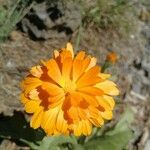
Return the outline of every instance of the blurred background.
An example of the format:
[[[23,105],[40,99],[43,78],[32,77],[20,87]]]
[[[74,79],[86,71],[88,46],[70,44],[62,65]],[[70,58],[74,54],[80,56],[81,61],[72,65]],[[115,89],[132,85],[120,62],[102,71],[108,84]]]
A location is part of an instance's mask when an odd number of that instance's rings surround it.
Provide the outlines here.
[[[110,68],[105,71],[113,75],[111,79],[116,82],[120,90],[120,95],[116,99],[116,108],[114,114],[114,119],[106,126],[109,127],[118,121],[120,116],[124,111],[127,106],[130,106],[134,114],[134,120],[131,126],[134,136],[127,145],[127,150],[150,150],[150,1],[148,0],[64,0],[0,0],[0,150],[9,150],[30,149],[27,145],[23,144],[19,139],[26,138],[32,138],[33,135],[27,135],[26,130],[22,128],[24,124],[28,124],[27,122],[28,118],[24,111],[19,99],[20,89],[20,82],[27,74],[30,67],[38,64],[41,59],[47,59],[51,57],[54,49],[58,49],[65,46],[68,41],[72,43],[76,52],[82,49],[95,56],[98,60],[99,65],[103,65],[107,54],[112,51],[116,53],[118,57],[117,62]]]

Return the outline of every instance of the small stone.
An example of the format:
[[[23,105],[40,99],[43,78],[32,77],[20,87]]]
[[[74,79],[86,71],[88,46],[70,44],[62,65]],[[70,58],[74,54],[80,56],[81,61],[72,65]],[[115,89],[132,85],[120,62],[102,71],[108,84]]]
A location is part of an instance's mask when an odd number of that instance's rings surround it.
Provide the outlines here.
[[[12,31],[10,34],[10,39],[13,41],[17,41],[21,39],[22,37],[21,33],[17,31]]]
[[[150,138],[146,143],[144,149],[145,150],[150,150]]]

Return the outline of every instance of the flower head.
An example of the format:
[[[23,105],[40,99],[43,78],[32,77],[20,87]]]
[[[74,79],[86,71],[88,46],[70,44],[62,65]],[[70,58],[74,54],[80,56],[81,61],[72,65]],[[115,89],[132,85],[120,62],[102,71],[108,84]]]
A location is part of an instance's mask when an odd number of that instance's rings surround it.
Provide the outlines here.
[[[70,134],[72,133],[77,136],[84,135],[89,135],[92,130],[92,126],[101,127],[104,123],[104,119],[108,120],[112,119],[113,114],[112,113],[115,103],[112,97],[119,94],[116,84],[109,80],[110,75],[102,73],[100,67],[96,65],[96,58],[86,55],[84,51],[80,51],[75,57],[72,46],[69,42],[66,48],[61,49],[60,51],[56,50],[54,52],[54,57],[46,61],[42,61],[42,65],[39,65],[31,68],[30,73],[22,82],[22,89],[21,100],[25,107],[26,112],[33,114],[30,123],[31,127],[35,129],[39,127],[43,128],[45,132],[49,135],[62,134]]]
[[[107,61],[113,64],[115,64],[117,60],[117,54],[115,52],[112,52],[108,53],[108,54],[106,58]]]

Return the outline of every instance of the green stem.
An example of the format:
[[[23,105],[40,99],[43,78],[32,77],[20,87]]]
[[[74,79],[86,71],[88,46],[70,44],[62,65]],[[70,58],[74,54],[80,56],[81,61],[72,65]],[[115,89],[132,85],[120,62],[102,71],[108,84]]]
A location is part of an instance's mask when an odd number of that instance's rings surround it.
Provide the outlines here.
[[[82,21],[79,27],[78,33],[75,45],[75,49],[77,50],[79,46],[81,38],[82,26]]]
[[[85,136],[81,136],[79,139],[78,143],[82,145],[85,143],[86,136],[85,138]]]
[[[101,72],[104,73],[105,72],[107,68],[109,68],[111,64],[107,61],[105,61],[104,65],[102,67]]]

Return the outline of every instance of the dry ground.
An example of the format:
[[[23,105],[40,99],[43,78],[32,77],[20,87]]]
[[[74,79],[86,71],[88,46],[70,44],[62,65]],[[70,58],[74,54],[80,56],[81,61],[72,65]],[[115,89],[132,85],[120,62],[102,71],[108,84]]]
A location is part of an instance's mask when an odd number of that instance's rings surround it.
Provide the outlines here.
[[[120,103],[116,107],[116,112],[114,118],[117,118],[124,109],[128,103],[134,112],[135,116],[135,120],[133,125],[133,129],[135,132],[135,137],[128,148],[130,149],[148,150],[145,145],[150,143],[150,117],[149,119],[150,113],[150,69],[150,33],[148,24],[138,21],[138,31],[127,38],[123,39],[117,35],[114,31],[104,31],[97,28],[92,24],[87,27],[87,29],[83,29],[80,36],[80,43],[77,49],[84,49],[98,58],[98,63],[102,64],[104,60],[107,53],[112,50],[118,54],[119,58],[117,63],[110,69],[107,71],[115,75],[111,78],[116,81],[121,92],[119,97],[116,100]],[[14,111],[23,111],[23,108],[20,102],[19,96],[20,92],[20,81],[24,78],[28,71],[31,66],[38,64],[41,59],[48,59],[52,54],[53,50],[59,48],[64,47],[67,41],[71,41],[75,46],[78,33],[76,29],[71,36],[64,33],[57,33],[57,36],[46,40],[40,41],[35,41],[31,40],[27,34],[20,31],[13,31],[10,36],[9,40],[4,43],[0,45],[0,112],[7,116],[12,116]],[[1,144],[0,149],[19,149],[14,142],[3,140]]]

